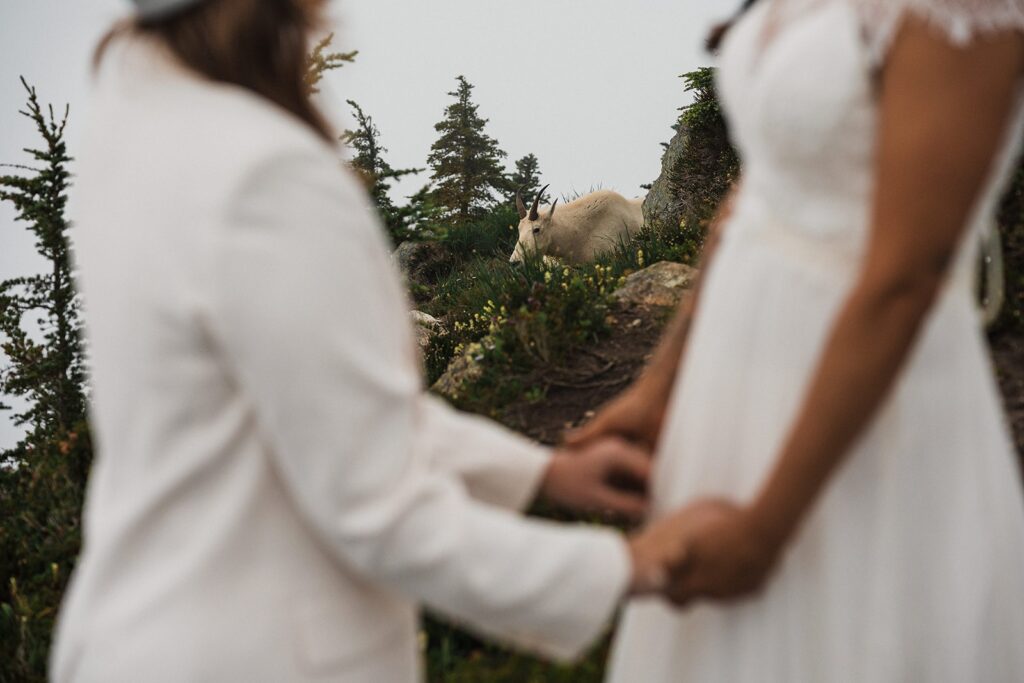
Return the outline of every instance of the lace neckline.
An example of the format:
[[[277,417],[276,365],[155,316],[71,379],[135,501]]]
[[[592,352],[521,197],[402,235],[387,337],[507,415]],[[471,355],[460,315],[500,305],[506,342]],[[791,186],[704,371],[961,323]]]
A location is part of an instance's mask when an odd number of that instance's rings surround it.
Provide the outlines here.
[[[953,44],[963,46],[985,33],[1009,30],[1024,31],[1024,0],[841,0],[848,3],[857,18],[870,60],[877,65],[883,61],[903,21],[909,13],[930,23]],[[759,31],[756,60],[760,61],[781,37],[797,23],[820,9],[840,0],[762,0],[766,4],[764,21]]]

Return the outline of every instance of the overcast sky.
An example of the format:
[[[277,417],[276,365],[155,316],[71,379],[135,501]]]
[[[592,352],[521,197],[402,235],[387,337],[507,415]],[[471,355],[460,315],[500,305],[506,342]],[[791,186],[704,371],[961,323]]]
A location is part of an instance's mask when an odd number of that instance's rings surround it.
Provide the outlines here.
[[[662,142],[669,140],[676,109],[687,102],[678,75],[709,62],[700,45],[710,23],[731,11],[736,3],[724,0],[336,0],[330,5],[339,49],[360,49],[358,62],[328,76],[322,102],[340,129],[347,125],[346,99],[355,99],[376,121],[394,167],[423,167],[456,76],[463,73],[476,87],[474,95],[491,133],[513,160],[531,152],[539,156],[543,179],[559,195],[601,186],[635,197],[658,173]],[[89,59],[93,46],[106,27],[129,10],[126,0],[1,0],[0,5],[0,163],[21,163],[27,159],[20,149],[38,142],[28,121],[17,114],[25,99],[18,77],[23,74],[37,88],[43,102],[71,105],[70,151],[74,155],[89,91]],[[11,208],[0,204],[0,280],[39,270],[27,231],[14,223]],[[13,445],[20,434],[0,412],[0,449]],[[407,180],[396,190],[406,196],[428,180],[427,174]]]

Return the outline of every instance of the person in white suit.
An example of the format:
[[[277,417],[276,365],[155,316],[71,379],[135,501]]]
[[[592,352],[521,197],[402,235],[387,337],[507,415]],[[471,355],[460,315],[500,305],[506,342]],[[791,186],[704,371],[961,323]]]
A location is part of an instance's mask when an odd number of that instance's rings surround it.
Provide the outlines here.
[[[91,420],[98,446],[84,513],[84,548],[60,614],[50,673],[56,682],[329,681],[392,683],[421,680],[417,608],[423,604],[481,633],[550,657],[572,659],[600,637],[622,597],[656,591],[686,556],[677,519],[664,520],[628,538],[612,529],[528,520],[519,513],[539,491],[568,506],[641,513],[643,501],[608,484],[618,473],[646,479],[647,455],[614,438],[578,453],[550,452],[481,419],[459,414],[424,393],[404,293],[390,266],[385,240],[361,186],[343,169],[330,132],[306,97],[302,81],[308,35],[319,3],[300,0],[137,0],[139,15],[112,34],[99,54],[95,101],[78,179],[79,218],[74,236],[91,368]]]

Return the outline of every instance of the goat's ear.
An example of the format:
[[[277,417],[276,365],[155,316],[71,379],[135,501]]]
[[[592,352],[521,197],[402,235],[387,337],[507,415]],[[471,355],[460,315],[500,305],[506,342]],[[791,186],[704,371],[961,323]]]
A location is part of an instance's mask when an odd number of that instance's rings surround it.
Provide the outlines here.
[[[552,204],[550,210],[548,214],[548,219],[550,220],[553,216],[556,207],[559,200],[557,197]]]

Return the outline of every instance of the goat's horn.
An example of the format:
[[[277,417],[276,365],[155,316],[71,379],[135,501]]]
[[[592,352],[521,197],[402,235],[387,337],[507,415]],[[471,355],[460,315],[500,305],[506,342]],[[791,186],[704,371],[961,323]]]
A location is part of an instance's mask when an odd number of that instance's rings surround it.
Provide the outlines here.
[[[539,204],[545,192],[551,185],[546,185],[540,191],[535,198],[532,208],[529,215],[529,220],[534,221],[539,220]]]
[[[524,188],[520,188],[516,193],[515,199],[518,212],[521,220],[527,217],[528,213],[526,206],[522,198],[521,193]]]
[[[549,220],[553,216],[556,207],[559,200],[557,197],[552,204],[550,208],[550,210],[548,216]]]

